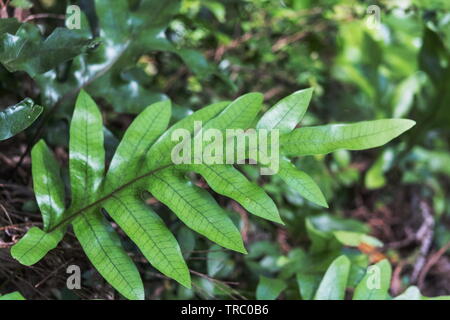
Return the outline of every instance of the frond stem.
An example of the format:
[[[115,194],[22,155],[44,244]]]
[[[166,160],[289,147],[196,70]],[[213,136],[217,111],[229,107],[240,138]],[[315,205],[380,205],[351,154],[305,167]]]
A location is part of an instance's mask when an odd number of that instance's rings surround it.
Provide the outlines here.
[[[63,219],[50,228],[47,232],[50,233],[64,226],[85,211],[94,207],[107,200],[117,193],[123,190],[138,181],[154,174],[173,165],[174,164],[170,164],[151,170],[144,174],[133,179],[117,188],[112,191],[99,199],[86,206],[82,208],[77,210],[73,213]]]

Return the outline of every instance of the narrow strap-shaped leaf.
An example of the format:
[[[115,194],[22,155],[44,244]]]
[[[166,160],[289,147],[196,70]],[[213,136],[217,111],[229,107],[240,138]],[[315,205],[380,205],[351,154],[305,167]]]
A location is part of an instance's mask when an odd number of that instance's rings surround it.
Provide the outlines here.
[[[388,297],[388,291],[390,287],[392,270],[389,261],[385,259],[381,261],[376,264],[369,267],[366,274],[363,278],[359,283],[356,288],[353,295],[353,300],[386,300]]]
[[[287,288],[285,281],[278,279],[268,278],[261,275],[256,291],[256,298],[259,300],[275,300],[281,293],[281,292]]]
[[[64,187],[59,170],[59,165],[43,140],[41,140],[32,148],[32,164],[33,186],[37,202],[43,217],[44,231],[36,227],[31,228],[11,249],[11,255],[21,263],[25,265],[33,265],[43,258],[49,251],[55,248],[62,239],[65,233],[66,229],[62,228],[49,233],[45,232],[56,222],[62,218],[65,209],[64,198]]]
[[[246,177],[231,165],[190,165],[185,167],[203,176],[209,185],[215,192],[233,199],[240,203],[243,207],[253,214],[268,220],[283,224],[276,206],[272,199],[266,194],[264,190],[255,184],[250,182]]]
[[[155,174],[149,181],[148,187],[150,192],[159,200],[170,208],[187,226],[211,240],[222,246],[239,252],[246,253],[241,236],[238,230],[226,213],[215,201],[210,194],[194,185],[185,179],[177,172],[169,168]]]
[[[70,159],[69,163],[70,169],[70,178],[72,194],[72,207],[76,207],[85,204],[90,203],[98,189],[103,178],[104,173],[105,153],[103,143],[103,127],[101,114],[96,104],[88,94],[82,90],[77,99],[70,129]]]
[[[248,93],[236,99],[223,110],[218,116],[207,123],[204,127],[205,130],[210,128],[219,130],[232,129],[248,129],[253,123],[255,118],[260,111],[262,106],[263,95],[259,93]]]
[[[302,119],[307,109],[311,99],[313,91],[312,87],[307,89],[300,90],[282,99],[274,106],[263,115],[257,124],[256,129],[264,129],[268,130],[279,129],[281,133],[287,133],[293,130]]]
[[[29,127],[39,116],[43,112],[43,107],[34,104],[34,102],[28,98],[15,105],[9,107],[4,110],[0,111],[0,141],[8,139],[19,133]]]
[[[0,300],[26,300],[21,293],[16,291],[17,292],[14,292],[0,296]]]
[[[412,127],[415,123],[414,121],[405,119],[382,119],[384,120],[365,121],[352,124],[340,124],[311,127],[299,128],[288,134],[281,137],[280,144],[282,147],[282,153],[288,156],[300,156],[320,154],[326,154],[340,149],[359,150],[372,148],[380,146],[390,141]]]
[[[36,199],[42,215],[43,216],[44,230],[48,230],[55,222],[59,220],[65,209],[64,196],[64,185],[59,172],[59,165],[44,141],[40,140],[32,149],[32,165],[33,187]]]
[[[189,271],[181,253],[177,240],[165,225],[161,218],[139,199],[134,190],[127,190],[114,196],[105,203],[104,207],[112,218],[139,248],[150,263],[157,269],[167,276],[174,279],[186,287],[190,288],[191,284]]]
[[[281,159],[280,168],[278,175],[288,185],[296,191],[302,196],[312,202],[319,205],[324,207],[328,207],[326,200],[322,192],[319,187],[313,179],[306,173],[296,168],[289,160],[285,159]]]
[[[102,276],[119,292],[125,297],[129,299],[141,300],[144,299],[144,291],[143,284],[138,271],[135,265],[131,259],[123,249],[118,236],[107,221],[97,207],[85,214],[78,216],[73,223],[74,232],[84,251],[89,259]]]
[[[350,261],[347,257],[343,255],[335,259],[331,264],[327,270],[323,278],[315,295],[315,300],[343,300],[345,297],[345,292],[350,270]]]
[[[197,111],[191,115],[178,122],[172,126],[153,144],[148,153],[147,160],[147,170],[149,170],[172,163],[171,158],[171,149],[179,143],[176,141],[172,141],[172,133],[178,129],[183,129],[187,130],[192,134],[194,130],[194,122],[198,121],[207,122],[216,116],[229,105],[229,102],[218,102],[205,107]]]
[[[169,100],[165,100],[151,105],[139,114],[127,130],[118,147],[112,159],[106,179],[106,186],[112,188],[129,181],[136,177],[137,173],[142,165],[143,159],[154,142],[166,129],[170,119],[171,113],[171,104]]]
[[[32,227],[11,249],[11,255],[22,264],[29,266],[34,264],[41,260],[49,251],[55,248],[62,239],[65,233],[65,229],[58,229],[50,233],[45,232],[36,227]]]

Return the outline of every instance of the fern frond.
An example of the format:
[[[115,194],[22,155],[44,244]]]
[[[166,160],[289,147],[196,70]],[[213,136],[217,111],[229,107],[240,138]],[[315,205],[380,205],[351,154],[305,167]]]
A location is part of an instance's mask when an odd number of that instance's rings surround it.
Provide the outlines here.
[[[148,191],[175,214],[186,226],[223,247],[242,253],[246,253],[240,232],[228,214],[207,191],[196,186],[188,177],[191,171],[202,176],[214,192],[235,200],[251,213],[272,222],[283,223],[275,203],[259,186],[252,183],[231,164],[175,164],[170,155],[179,142],[171,140],[176,129],[185,129],[192,139],[202,134],[194,129],[197,121],[203,122],[203,130],[214,129],[224,133],[227,129],[281,130],[280,176],[290,187],[312,202],[327,207],[326,200],[316,183],[304,172],[298,170],[286,157],[330,152],[338,148],[361,149],[375,147],[387,142],[410,128],[414,123],[409,120],[381,120],[359,124],[295,129],[305,113],[313,91],[309,89],[299,91],[279,102],[257,122],[257,117],[262,108],[263,96],[258,93],[248,93],[231,102],[216,103],[201,109],[167,129],[171,115],[171,101],[158,102],[148,107],[138,115],[125,133],[106,172],[102,117],[97,105],[86,92],[79,92],[70,129],[70,159],[69,163],[71,202],[67,207],[64,202],[64,188],[59,172],[59,166],[43,140],[34,146],[32,154],[33,180],[36,198],[44,220],[44,230],[34,227],[11,249],[12,255],[23,264],[32,265],[41,259],[61,241],[67,228],[72,225],[76,236],[90,261],[105,279],[124,296],[130,299],[144,299],[144,289],[136,266],[122,247],[119,237],[104,212],[119,226],[138,247],[151,265],[167,276],[187,287],[191,285],[189,270],[176,239],[157,213],[141,199],[142,191]]]

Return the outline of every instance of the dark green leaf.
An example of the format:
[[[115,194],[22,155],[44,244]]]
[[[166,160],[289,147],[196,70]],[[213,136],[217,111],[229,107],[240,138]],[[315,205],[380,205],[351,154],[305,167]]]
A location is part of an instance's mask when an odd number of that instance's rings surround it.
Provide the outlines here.
[[[28,98],[13,106],[11,106],[0,112],[0,141],[10,138],[24,130],[32,124],[39,116],[43,112],[43,107],[34,104],[34,102]]]

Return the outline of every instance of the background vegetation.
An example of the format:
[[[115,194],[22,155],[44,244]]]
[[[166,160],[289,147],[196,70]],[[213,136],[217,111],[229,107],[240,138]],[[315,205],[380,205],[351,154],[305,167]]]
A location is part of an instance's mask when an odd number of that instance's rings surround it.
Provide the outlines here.
[[[232,99],[249,91],[264,92],[265,106],[270,107],[283,97],[302,88],[314,87],[313,99],[302,125],[307,125],[389,118],[409,118],[418,122],[415,127],[385,147],[357,152],[339,151],[326,156],[304,157],[295,165],[311,174],[324,192],[331,208],[325,209],[306,201],[276,178],[259,177],[255,168],[245,167],[244,172],[267,191],[275,201],[285,222],[284,227],[249,216],[236,202],[217,196],[218,202],[234,213],[249,254],[243,255],[224,250],[199,236],[168,215],[165,207],[149,200],[156,207],[178,239],[194,279],[193,290],[185,289],[151,269],[130,240],[123,236],[123,241],[144,278],[147,296],[154,299],[270,298],[293,299],[310,299],[331,262],[342,254],[351,260],[347,294],[351,293],[363,276],[368,265],[387,258],[393,267],[390,295],[397,296],[411,285],[417,285],[424,296],[450,295],[450,216],[450,147],[450,4],[445,0],[427,1],[278,0],[168,1],[158,11],[149,5],[150,1],[129,0],[125,9],[102,1],[81,0],[77,2],[83,10],[82,29],[76,32],[54,29],[64,26],[64,13],[69,2],[48,0],[30,1],[2,1],[1,18],[14,17],[25,24],[2,19],[0,25],[0,108],[12,106],[29,97],[38,105],[32,118],[39,117],[29,129],[0,143],[0,294],[19,291],[28,299],[116,299],[120,297],[92,268],[70,231],[60,246],[31,268],[23,266],[11,257],[8,249],[23,236],[28,228],[42,223],[31,185],[30,149],[41,136],[49,144],[62,164],[68,163],[68,129],[76,95],[82,87],[93,96],[101,107],[105,124],[106,150],[110,157],[134,115],[153,102],[170,98],[175,105],[174,121],[212,102]],[[78,264],[83,272],[82,290],[67,290],[65,268],[71,264]],[[381,23],[375,27],[368,19],[367,8],[374,3],[381,8]]]

